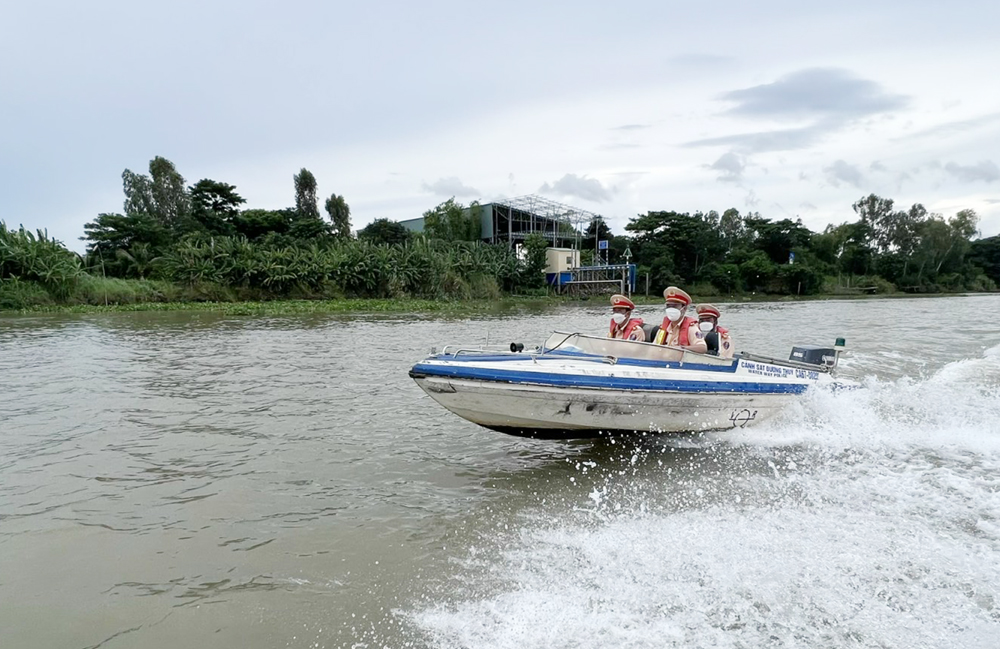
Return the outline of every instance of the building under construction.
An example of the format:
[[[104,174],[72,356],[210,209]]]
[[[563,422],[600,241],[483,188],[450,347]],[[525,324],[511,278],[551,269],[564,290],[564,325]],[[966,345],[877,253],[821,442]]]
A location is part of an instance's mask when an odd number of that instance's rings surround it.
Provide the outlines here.
[[[465,209],[471,218],[480,217],[480,240],[491,244],[506,243],[512,246],[519,246],[532,234],[540,234],[549,242],[547,280],[558,292],[585,295],[613,292],[631,293],[635,286],[635,266],[630,264],[608,266],[606,249],[601,264],[601,250],[599,245],[594,246],[596,250],[594,266],[581,267],[579,255],[583,237],[583,231],[591,222],[603,218],[597,214],[535,195],[526,195],[482,204],[475,204]],[[424,217],[399,222],[410,230],[418,233],[424,231]]]
[[[531,234],[538,233],[547,239],[552,247],[568,247],[579,248],[582,227],[601,217],[597,214],[534,195],[528,195],[509,199],[499,200],[483,204],[475,204],[464,209],[471,218],[479,217],[481,241],[492,243],[520,244]],[[420,232],[424,231],[424,217],[399,222],[411,231]]]

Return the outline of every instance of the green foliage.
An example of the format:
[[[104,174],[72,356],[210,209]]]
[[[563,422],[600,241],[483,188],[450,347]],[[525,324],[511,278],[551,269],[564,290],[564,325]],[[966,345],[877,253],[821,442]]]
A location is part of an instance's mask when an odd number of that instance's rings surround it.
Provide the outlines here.
[[[52,305],[54,301],[52,297],[40,283],[30,280],[22,280],[16,277],[10,277],[6,279],[0,279],[0,310],[23,310],[38,306]]]
[[[184,232],[203,232],[213,236],[232,236],[236,231],[232,222],[239,214],[240,208],[246,201],[237,193],[234,185],[203,178],[189,189],[191,205],[191,218],[184,228]]]
[[[318,207],[317,188],[317,182],[313,174],[303,167],[299,173],[293,177],[295,189],[295,210],[301,218],[308,218],[319,220],[320,216]]]
[[[982,239],[971,243],[970,248],[969,259],[970,263],[982,269],[984,275],[995,283],[1000,284],[1000,235]]]
[[[670,283],[689,284],[697,279],[709,263],[723,261],[725,248],[718,226],[718,216],[715,212],[690,214],[673,212],[649,212],[632,220],[624,229],[635,233],[632,243],[633,261],[644,268],[648,269],[655,284],[665,286]]]
[[[85,274],[82,278],[76,291],[65,301],[70,304],[105,305],[111,304],[122,305],[150,302],[162,302],[180,297],[180,291],[171,283],[162,281],[132,280],[116,278],[106,278]]]
[[[321,219],[319,211],[316,180],[312,173],[304,168],[294,176],[295,192],[295,209],[287,233],[294,239],[304,241],[310,241],[330,235],[332,226]]]
[[[158,257],[171,241],[171,234],[160,222],[148,214],[123,215],[119,214],[100,214],[91,222],[84,225],[85,236],[81,239],[88,241],[87,250],[87,267],[98,269],[99,274],[124,277],[132,273],[132,267],[125,258],[119,256],[118,251],[147,251],[151,258]]]
[[[740,267],[732,263],[725,263],[721,264],[711,263],[706,268],[702,276],[715,287],[724,293],[731,294],[742,291],[742,277]]]
[[[546,259],[546,250],[549,242],[538,232],[528,235],[523,245],[524,251],[524,264],[522,268],[520,285],[525,288],[541,288],[545,286],[545,279],[544,270],[547,266]]]
[[[774,286],[773,281],[778,275],[778,266],[769,257],[767,253],[761,250],[757,250],[745,261],[739,266],[743,284],[751,291],[756,292],[760,291],[771,292]]]
[[[597,241],[604,240],[610,241],[613,236],[612,232],[603,219],[599,218],[591,220],[584,232],[580,244],[582,250],[590,250],[592,251],[597,249]]]
[[[343,238],[351,238],[350,209],[343,196],[339,196],[334,193],[327,200],[325,204],[325,208],[330,218],[333,229],[333,233],[336,237]]]
[[[405,244],[374,243],[366,238],[335,241],[328,245],[272,246],[239,238],[220,238],[210,241],[184,240],[163,257],[162,270],[166,277],[185,286],[220,285],[263,297],[335,295],[366,297],[443,297],[472,294],[473,287],[483,287],[484,278],[491,278],[493,285],[508,291],[521,287],[522,279],[529,276],[510,248],[474,242],[441,242],[419,238]]]
[[[281,210],[248,209],[243,211],[232,219],[237,236],[241,236],[253,241],[260,240],[272,233],[281,234],[288,234],[296,217],[296,212],[292,209],[288,208]]]
[[[0,282],[12,279],[35,281],[56,299],[63,299],[72,292],[82,273],[80,257],[65,248],[62,243],[49,237],[45,231],[39,230],[34,234],[22,227],[17,230],[8,230],[4,221],[0,221]]]
[[[476,201],[466,208],[460,203],[455,202],[453,197],[424,213],[424,232],[428,238],[449,241],[478,241],[481,235],[481,225],[479,205]]]
[[[404,226],[398,222],[383,218],[374,221],[361,230],[358,234],[359,238],[376,244],[382,243],[391,245],[396,244],[404,244],[410,239],[411,235],[410,231]]]
[[[180,232],[190,215],[191,205],[183,177],[178,173],[173,163],[162,157],[158,156],[149,162],[149,176],[137,174],[127,169],[122,174],[125,197],[124,210],[126,215],[130,217],[145,216],[152,219],[164,229],[173,232]]]

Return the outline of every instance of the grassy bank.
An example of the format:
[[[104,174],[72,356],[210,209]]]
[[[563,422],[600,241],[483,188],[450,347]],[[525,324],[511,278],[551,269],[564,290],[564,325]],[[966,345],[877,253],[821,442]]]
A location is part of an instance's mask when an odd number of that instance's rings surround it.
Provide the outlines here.
[[[84,277],[74,292],[60,301],[42,286],[32,281],[6,280],[0,283],[0,313],[90,313],[156,311],[207,311],[233,315],[284,315],[318,313],[487,313],[508,311],[512,308],[540,309],[558,304],[577,304],[598,307],[607,305],[609,296],[594,296],[582,299],[546,294],[543,289],[530,296],[503,296],[491,294],[478,299],[356,298],[311,295],[282,298],[211,284],[183,286],[163,281]],[[914,297],[916,294],[896,292],[873,295],[848,291],[806,296],[771,295],[767,294],[709,295],[691,290],[696,302],[728,303],[820,300],[827,299],[861,299],[891,297]],[[632,297],[639,306],[662,305],[662,296],[637,294]]]
[[[261,302],[165,302],[112,305],[39,306],[17,311],[0,311],[0,315],[7,313],[108,313],[170,311],[196,311],[220,313],[226,315],[249,315],[274,316],[322,313],[330,314],[345,313],[397,313],[484,314],[507,311],[512,308],[538,309],[553,304],[554,300],[534,297],[526,298],[512,297],[497,301],[478,300],[454,302],[413,299],[352,299],[330,300],[280,300]]]

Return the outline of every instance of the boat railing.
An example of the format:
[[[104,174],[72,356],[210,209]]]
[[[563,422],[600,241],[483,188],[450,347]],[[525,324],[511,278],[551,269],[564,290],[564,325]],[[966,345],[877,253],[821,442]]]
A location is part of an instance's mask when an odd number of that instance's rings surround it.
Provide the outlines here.
[[[678,347],[588,335],[575,332],[555,332],[551,334],[542,346],[527,348],[519,345],[516,352],[513,347],[486,344],[477,346],[459,345],[445,345],[440,354],[456,356],[470,354],[504,356],[529,355],[534,361],[564,359],[561,355],[551,353],[558,351],[574,351],[592,355],[594,362],[616,364],[619,358],[623,358],[669,362],[730,366],[741,360],[832,374],[832,367],[743,352],[738,353],[732,360],[695,352]]]
[[[441,354],[455,357],[468,354],[498,356],[527,356],[536,362],[540,360],[565,361],[565,357],[556,355],[546,355],[546,351],[554,350],[543,350],[537,347],[520,352],[513,352],[509,350],[492,350],[480,348],[466,348],[449,345],[443,348]],[[578,358],[578,360],[612,364],[617,364],[619,358],[609,355],[602,355],[591,358]]]
[[[464,346],[460,345],[446,345],[441,349],[440,354],[447,355],[472,354],[470,353],[481,354],[510,355],[514,353],[509,348],[497,345]],[[440,353],[435,348],[432,348],[432,354]]]
[[[725,366],[731,366],[734,361],[716,356],[697,353],[678,347],[643,342],[609,338],[577,333],[553,332],[542,346],[543,353],[571,349],[600,356],[669,362],[690,363]]]

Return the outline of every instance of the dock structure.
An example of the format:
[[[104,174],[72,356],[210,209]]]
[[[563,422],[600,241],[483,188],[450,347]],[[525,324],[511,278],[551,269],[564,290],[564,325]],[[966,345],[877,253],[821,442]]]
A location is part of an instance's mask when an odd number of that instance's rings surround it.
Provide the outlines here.
[[[614,264],[608,265],[577,267],[570,268],[558,273],[551,273],[547,274],[547,280],[559,293],[582,297],[597,295],[610,295],[614,293],[618,293],[629,296],[634,292],[636,279],[636,266],[632,264]]]

